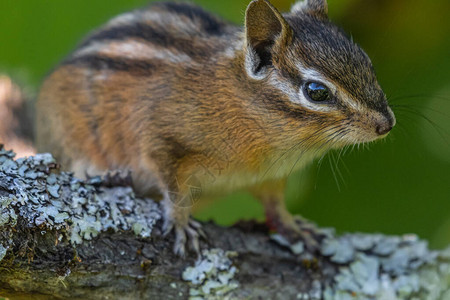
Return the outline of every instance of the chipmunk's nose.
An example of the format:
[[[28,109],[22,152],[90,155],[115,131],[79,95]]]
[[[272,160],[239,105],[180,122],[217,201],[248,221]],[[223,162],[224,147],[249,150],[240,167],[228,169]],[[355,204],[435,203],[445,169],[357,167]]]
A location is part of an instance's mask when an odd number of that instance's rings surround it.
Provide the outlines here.
[[[387,113],[383,116],[382,120],[378,121],[377,125],[376,126],[376,133],[381,136],[386,134],[392,129],[396,122],[395,117],[391,109],[388,107]]]
[[[388,133],[392,128],[392,124],[391,126],[390,122],[384,122],[379,124],[378,124],[376,128],[376,131],[378,135],[384,135]]]

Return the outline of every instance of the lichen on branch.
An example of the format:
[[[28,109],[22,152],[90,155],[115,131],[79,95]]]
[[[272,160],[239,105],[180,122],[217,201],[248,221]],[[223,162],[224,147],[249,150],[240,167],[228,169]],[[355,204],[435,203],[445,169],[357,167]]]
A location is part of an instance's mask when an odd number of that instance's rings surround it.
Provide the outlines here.
[[[84,181],[76,178],[70,173],[60,171],[57,163],[50,154],[38,154],[31,157],[14,160],[14,153],[0,148],[0,298],[31,294],[36,298],[48,299],[49,295],[58,299],[104,299],[109,298],[132,299],[240,299],[244,298],[291,299],[450,299],[450,250],[434,251],[428,249],[427,243],[414,235],[394,236],[356,233],[337,236],[327,229],[328,237],[322,243],[319,253],[311,254],[298,245],[288,245],[276,235],[270,235],[266,227],[251,221],[227,228],[220,227],[212,223],[202,224],[209,240],[201,242],[202,256],[198,258],[193,253],[182,259],[172,253],[173,236],[162,236],[160,205],[152,200],[137,198],[129,186],[106,187],[101,177],[94,177]]]

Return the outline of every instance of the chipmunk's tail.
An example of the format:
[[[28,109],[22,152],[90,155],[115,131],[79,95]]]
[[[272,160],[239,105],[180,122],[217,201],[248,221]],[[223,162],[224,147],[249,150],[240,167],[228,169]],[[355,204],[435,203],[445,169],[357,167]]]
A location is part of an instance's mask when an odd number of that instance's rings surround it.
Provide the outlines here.
[[[6,150],[14,150],[18,157],[28,156],[35,154],[35,149],[33,145],[33,115],[30,102],[22,91],[8,76],[0,75],[0,144],[4,144]]]

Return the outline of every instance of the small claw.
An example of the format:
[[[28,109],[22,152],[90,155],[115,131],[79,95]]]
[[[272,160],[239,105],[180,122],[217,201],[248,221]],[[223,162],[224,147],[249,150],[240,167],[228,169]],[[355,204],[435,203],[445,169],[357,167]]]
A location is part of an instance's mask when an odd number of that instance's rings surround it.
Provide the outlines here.
[[[186,236],[185,229],[181,227],[175,227],[175,233],[174,252],[175,254],[181,257],[183,257],[185,256],[185,252]]]
[[[208,238],[206,234],[203,230],[204,229],[197,229],[197,231],[199,235],[203,240],[207,240]]]
[[[206,240],[207,238],[207,236],[205,232],[203,231],[202,226],[199,222],[192,219],[190,219],[189,222],[189,226],[196,230],[196,231],[200,237]]]
[[[302,239],[306,248],[311,252],[315,252],[319,250],[320,248],[320,244],[312,234],[306,231],[302,231],[301,235],[301,239]]]
[[[191,218],[189,220],[189,226],[190,226],[196,229],[201,229],[202,225],[201,226],[200,222],[197,221]]]
[[[185,257],[186,247],[187,242],[190,248],[198,255],[200,255],[199,237],[204,234],[201,230],[201,226],[198,222],[190,220],[186,226],[178,225],[173,222],[168,222],[168,225],[164,224],[163,229],[164,235],[166,235],[174,229],[175,238],[173,250],[175,254],[181,257]]]
[[[295,215],[294,217],[293,215],[293,219],[296,224],[302,228],[308,229],[311,230],[317,230],[317,225],[313,222],[299,215]]]
[[[173,221],[172,221],[167,218],[165,218],[162,228],[164,238],[166,236],[173,230],[174,226],[174,225]]]
[[[299,216],[294,216],[290,219],[279,220],[279,222],[276,222],[276,231],[284,237],[291,245],[295,245],[299,241],[303,242],[304,247],[310,252],[314,253],[320,249],[320,245],[321,241],[326,235],[321,232],[314,223],[312,223],[305,219]]]
[[[200,254],[199,239],[199,234],[196,229],[188,227],[186,230],[185,230],[189,238],[190,244],[190,246],[196,253],[198,255]]]

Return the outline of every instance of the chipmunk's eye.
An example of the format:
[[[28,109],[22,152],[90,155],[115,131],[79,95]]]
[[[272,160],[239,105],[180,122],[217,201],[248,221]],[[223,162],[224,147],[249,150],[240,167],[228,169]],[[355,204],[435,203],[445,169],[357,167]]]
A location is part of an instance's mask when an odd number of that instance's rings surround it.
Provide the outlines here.
[[[324,102],[328,103],[332,101],[332,95],[329,89],[324,85],[320,83],[316,82],[307,82],[304,86],[304,92],[309,101],[316,102]]]

